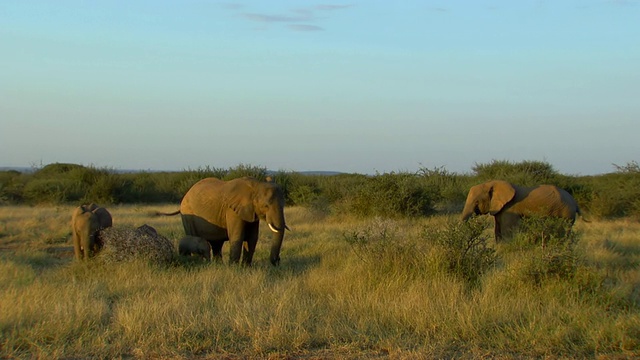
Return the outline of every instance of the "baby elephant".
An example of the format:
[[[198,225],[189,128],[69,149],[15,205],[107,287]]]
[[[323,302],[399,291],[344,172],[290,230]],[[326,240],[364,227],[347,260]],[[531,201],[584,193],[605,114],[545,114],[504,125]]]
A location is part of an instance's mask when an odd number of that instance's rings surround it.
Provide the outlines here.
[[[96,254],[102,247],[102,242],[99,236],[101,230],[112,226],[112,219],[111,215],[106,209],[95,204],[91,203],[82,205],[74,209],[72,216],[72,237],[74,248],[75,257],[79,260],[86,259]]]
[[[197,255],[201,257],[205,260],[210,261],[211,259],[211,247],[208,241],[203,238],[194,236],[185,236],[180,240],[178,248],[179,254],[187,256],[193,254]]]

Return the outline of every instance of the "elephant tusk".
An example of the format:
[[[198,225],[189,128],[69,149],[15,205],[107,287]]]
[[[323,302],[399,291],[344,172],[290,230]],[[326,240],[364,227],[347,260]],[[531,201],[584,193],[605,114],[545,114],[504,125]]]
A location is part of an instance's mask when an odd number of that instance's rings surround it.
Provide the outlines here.
[[[275,233],[280,233],[280,231],[275,228],[271,223],[268,223],[268,225],[272,232],[273,231]]]

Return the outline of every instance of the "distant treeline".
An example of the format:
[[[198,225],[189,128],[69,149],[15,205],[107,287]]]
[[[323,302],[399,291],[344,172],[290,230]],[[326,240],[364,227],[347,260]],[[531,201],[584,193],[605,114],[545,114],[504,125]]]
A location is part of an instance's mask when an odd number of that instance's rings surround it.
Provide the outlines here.
[[[640,167],[635,160],[623,166],[615,166],[615,172],[594,176],[575,176],[560,174],[549,163],[538,161],[513,162],[502,160],[495,160],[490,163],[475,165],[469,175],[450,172],[443,168],[422,168],[415,172],[395,172],[372,175],[352,174],[323,175],[284,171],[272,172],[263,167],[243,164],[227,169],[208,167],[177,172],[147,172],[121,173],[112,169],[61,163],[50,164],[28,172],[0,171],[0,204],[75,204],[94,202],[104,205],[146,203],[179,203],[182,197],[195,182],[206,177],[215,177],[226,180],[249,175],[262,180],[270,177],[285,190],[287,205],[307,206],[319,211],[367,216],[420,216],[438,213],[455,213],[461,211],[469,188],[473,185],[492,179],[502,179],[520,185],[554,184],[569,191],[577,200],[583,212],[594,218],[632,217],[640,219]]]

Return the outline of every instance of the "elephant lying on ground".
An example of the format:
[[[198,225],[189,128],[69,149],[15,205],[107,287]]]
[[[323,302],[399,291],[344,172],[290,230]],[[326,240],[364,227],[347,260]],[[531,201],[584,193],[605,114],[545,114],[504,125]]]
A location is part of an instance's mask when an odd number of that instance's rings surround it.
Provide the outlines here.
[[[516,230],[522,218],[530,216],[551,217],[566,219],[571,227],[575,221],[576,215],[581,213],[575,199],[567,191],[552,185],[541,185],[534,187],[522,187],[500,180],[494,180],[471,187],[461,216],[464,221],[474,214],[489,214],[495,217],[495,239],[498,241],[512,236]]]
[[[184,236],[180,241],[178,246],[178,250],[179,254],[184,256],[188,256],[193,254],[201,257],[205,260],[210,261],[211,259],[211,247],[209,243],[204,239],[199,237],[193,236]]]
[[[282,189],[275,183],[268,181],[261,181],[248,177],[226,181],[215,178],[205,178],[193,185],[185,195],[181,203],[180,210],[169,214],[157,213],[159,215],[174,215],[181,214],[185,235],[203,238],[210,243],[214,260],[221,260],[223,243],[228,240],[231,246],[229,258],[230,263],[239,263],[242,254],[242,263],[250,266],[254,254],[259,235],[259,220],[264,220],[275,235],[271,247],[270,262],[276,266],[280,260],[280,252],[286,226],[284,215],[284,195]]]
[[[112,226],[112,219],[111,215],[106,209],[95,204],[91,203],[82,205],[74,209],[72,216],[72,237],[74,248],[75,257],[79,260],[86,259],[95,255],[100,249],[103,246],[99,236],[101,230]]]

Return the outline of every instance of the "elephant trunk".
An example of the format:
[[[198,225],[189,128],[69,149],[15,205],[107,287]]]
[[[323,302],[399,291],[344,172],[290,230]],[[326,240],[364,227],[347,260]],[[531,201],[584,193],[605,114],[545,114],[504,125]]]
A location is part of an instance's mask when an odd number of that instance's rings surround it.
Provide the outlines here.
[[[274,234],[272,242],[270,257],[270,262],[275,266],[279,265],[280,259],[280,251],[284,236],[284,228],[283,231]]]
[[[270,261],[274,266],[279,264],[280,260],[280,252],[285,232],[288,228],[285,223],[284,218],[284,212],[282,209],[273,216],[267,216],[266,220],[268,225],[270,229],[273,233],[273,237],[270,256]]]
[[[461,215],[461,220],[463,221],[467,221],[476,211],[476,207],[475,203],[473,199],[467,198],[464,208]]]

